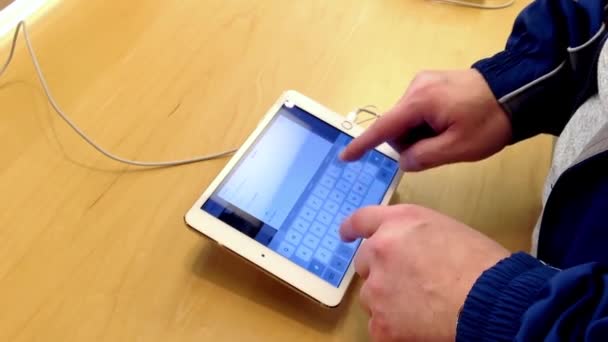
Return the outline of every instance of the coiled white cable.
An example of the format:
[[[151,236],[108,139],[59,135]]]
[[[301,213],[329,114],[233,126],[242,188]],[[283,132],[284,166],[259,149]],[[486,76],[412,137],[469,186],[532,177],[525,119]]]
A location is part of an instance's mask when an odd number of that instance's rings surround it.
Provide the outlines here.
[[[142,161],[132,160],[118,156],[104,149],[93,140],[68,117],[58,104],[52,94],[42,71],[29,37],[25,21],[20,21],[15,30],[9,55],[6,61],[0,71],[0,77],[4,74],[11,62],[15,52],[17,40],[20,30],[22,30],[27,49],[29,53],[37,75],[48,100],[55,112],[79,135],[90,145],[105,156],[118,162],[136,166],[149,167],[162,167],[182,165],[215,159],[235,153],[236,149],[233,149],[222,152],[185,159],[169,161]]]

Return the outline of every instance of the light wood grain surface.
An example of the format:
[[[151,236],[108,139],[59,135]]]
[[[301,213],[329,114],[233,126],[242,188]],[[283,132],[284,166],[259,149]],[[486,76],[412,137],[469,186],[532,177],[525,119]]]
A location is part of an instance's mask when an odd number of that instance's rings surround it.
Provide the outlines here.
[[[64,0],[29,25],[33,41],[50,84],[63,108],[97,141],[120,155],[141,160],[170,159],[214,152],[238,146],[284,89],[296,89],[341,113],[358,106],[372,103],[385,110],[397,100],[417,71],[427,69],[461,68],[502,48],[513,20],[526,1],[502,11],[483,11],[453,7],[422,0],[248,1],[142,1]],[[81,141],[49,108],[21,42],[14,63],[0,84],[0,341],[366,341],[367,318],[358,305],[356,281],[342,306],[334,310],[321,309],[186,228],[182,216],[225,163],[226,159],[175,168],[143,170],[110,162]],[[417,174],[406,174],[394,201],[422,204],[451,215],[483,231],[513,249],[528,249],[530,230],[540,209],[540,191],[550,158],[551,139],[540,137],[510,148],[488,160],[478,163],[453,165]],[[8,54],[8,36],[0,38],[0,56]]]

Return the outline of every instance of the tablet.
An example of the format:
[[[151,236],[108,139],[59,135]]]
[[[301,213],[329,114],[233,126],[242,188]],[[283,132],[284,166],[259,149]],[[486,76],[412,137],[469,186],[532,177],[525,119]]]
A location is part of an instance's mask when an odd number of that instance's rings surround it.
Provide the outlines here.
[[[339,153],[353,138],[363,132],[361,128],[296,91],[286,91],[273,105],[241,147],[186,214],[185,219],[189,226],[295,289],[325,306],[335,307],[341,302],[354,274],[353,259],[362,240],[346,243],[339,238],[339,227],[343,220],[359,208],[369,205],[387,204],[402,175],[396,152],[385,144],[369,152],[359,161],[346,163],[339,160]]]

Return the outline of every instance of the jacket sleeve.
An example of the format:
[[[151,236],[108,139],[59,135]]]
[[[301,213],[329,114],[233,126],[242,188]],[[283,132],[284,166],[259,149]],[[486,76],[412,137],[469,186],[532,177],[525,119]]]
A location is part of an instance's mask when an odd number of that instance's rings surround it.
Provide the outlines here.
[[[535,0],[522,11],[516,19],[511,34],[503,51],[491,57],[478,61],[473,65],[485,78],[494,94],[510,117],[513,129],[513,143],[541,133],[559,134],[575,110],[589,97],[597,92],[597,59],[605,38],[604,11],[606,0]]]
[[[608,337],[608,268],[596,263],[585,264],[564,270],[557,270],[524,253],[516,253],[496,265],[482,274],[473,287],[466,300],[460,315],[457,330],[457,341],[606,341]]]

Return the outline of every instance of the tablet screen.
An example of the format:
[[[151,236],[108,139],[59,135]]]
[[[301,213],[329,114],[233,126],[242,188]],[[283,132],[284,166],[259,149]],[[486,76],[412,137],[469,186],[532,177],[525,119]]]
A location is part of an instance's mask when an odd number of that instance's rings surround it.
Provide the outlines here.
[[[380,203],[398,171],[398,162],[375,150],[369,152],[358,162],[344,163],[338,159],[339,152],[351,141],[351,137],[296,106],[282,106],[279,112],[201,208],[208,213],[309,271],[335,287],[339,286],[361,241],[345,243],[340,239],[339,228],[342,221],[360,207]]]

